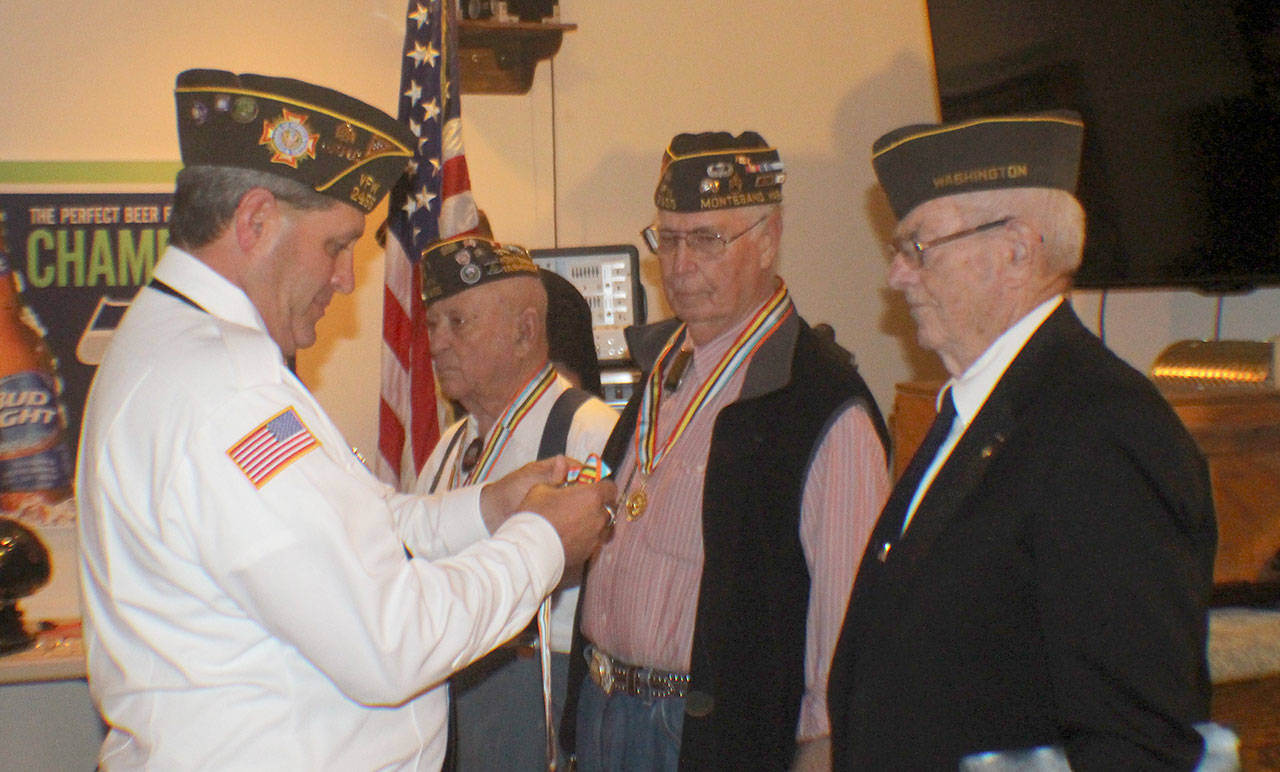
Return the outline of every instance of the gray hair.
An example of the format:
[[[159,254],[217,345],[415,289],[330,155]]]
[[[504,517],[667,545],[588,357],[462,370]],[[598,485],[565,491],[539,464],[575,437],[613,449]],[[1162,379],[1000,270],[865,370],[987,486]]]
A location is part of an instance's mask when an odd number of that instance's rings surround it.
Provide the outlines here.
[[[1033,226],[1043,236],[1048,270],[1056,275],[1068,277],[1074,274],[1081,264],[1085,235],[1085,212],[1076,197],[1064,190],[1047,188],[1011,188],[974,194],[971,202],[974,209],[989,217],[1013,216]]]
[[[177,176],[172,215],[169,224],[171,242],[185,249],[201,247],[215,240],[230,223],[242,197],[253,188],[265,188],[276,198],[298,209],[325,209],[339,202],[297,181],[278,175],[246,168],[196,165],[183,168]]]

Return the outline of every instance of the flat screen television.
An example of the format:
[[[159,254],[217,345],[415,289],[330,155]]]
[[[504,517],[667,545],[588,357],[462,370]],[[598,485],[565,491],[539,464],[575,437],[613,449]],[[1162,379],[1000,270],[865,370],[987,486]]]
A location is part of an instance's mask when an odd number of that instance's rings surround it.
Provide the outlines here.
[[[1075,285],[1088,288],[1137,287],[1183,287],[1218,293],[1280,283],[1280,0],[927,0],[941,111],[946,122],[986,114],[1068,107],[1081,113],[1086,125],[1079,194],[1088,218],[1085,254]]]

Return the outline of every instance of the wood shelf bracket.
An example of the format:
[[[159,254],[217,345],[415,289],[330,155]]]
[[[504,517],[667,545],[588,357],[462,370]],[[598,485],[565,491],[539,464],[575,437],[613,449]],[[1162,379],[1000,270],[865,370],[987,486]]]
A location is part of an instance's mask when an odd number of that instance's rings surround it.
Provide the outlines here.
[[[461,71],[461,91],[465,94],[526,94],[531,87],[534,73],[539,61],[549,58],[559,51],[564,31],[574,31],[578,25],[551,23],[511,23],[469,20],[461,20],[459,24],[459,63]]]

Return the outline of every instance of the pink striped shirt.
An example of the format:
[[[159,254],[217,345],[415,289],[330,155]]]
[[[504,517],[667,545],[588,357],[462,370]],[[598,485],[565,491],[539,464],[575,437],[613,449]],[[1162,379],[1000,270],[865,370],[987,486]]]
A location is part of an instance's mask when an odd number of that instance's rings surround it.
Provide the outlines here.
[[[614,536],[593,562],[584,600],[583,629],[588,639],[610,654],[626,662],[679,672],[688,672],[703,557],[701,514],[704,478],[714,419],[720,410],[738,398],[747,368],[744,364],[715,398],[704,406],[646,481],[635,468],[633,444],[615,476],[624,494],[643,485],[649,500],[644,514],[629,523],[620,510]],[[850,406],[838,417],[823,440],[805,482],[801,516],[801,540],[812,581],[806,631],[805,669],[806,689],[796,733],[799,740],[827,734],[826,686],[831,657],[840,630],[857,564],[891,486],[882,445],[865,411]],[[745,322],[702,347],[696,347],[679,389],[665,394],[658,418],[657,444],[663,444],[699,386],[745,326]]]

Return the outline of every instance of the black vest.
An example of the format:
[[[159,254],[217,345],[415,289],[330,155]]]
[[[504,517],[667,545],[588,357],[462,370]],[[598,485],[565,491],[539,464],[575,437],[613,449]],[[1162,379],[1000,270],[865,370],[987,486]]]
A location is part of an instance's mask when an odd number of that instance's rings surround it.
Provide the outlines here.
[[[753,357],[738,401],[722,409],[716,418],[708,460],[702,512],[704,559],[692,650],[691,682],[681,743],[680,769],[787,769],[792,759],[801,699],[804,692],[804,646],[810,582],[799,534],[801,504],[809,465],[831,422],[852,401],[866,409],[887,448],[888,434],[871,393],[854,368],[796,317],[784,324]],[[634,430],[639,401],[638,394],[629,402],[605,450],[606,461],[617,469]],[[578,691],[585,670],[580,633],[575,638],[564,723],[566,745],[571,746]]]

